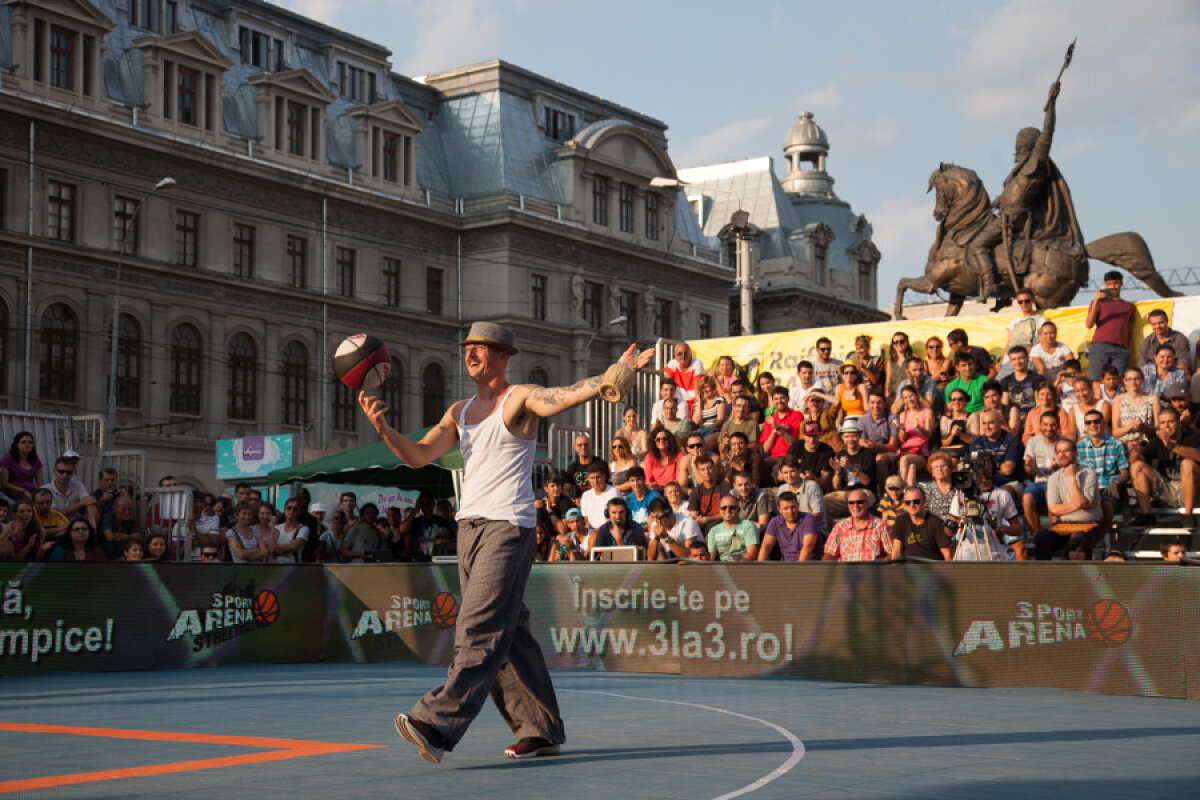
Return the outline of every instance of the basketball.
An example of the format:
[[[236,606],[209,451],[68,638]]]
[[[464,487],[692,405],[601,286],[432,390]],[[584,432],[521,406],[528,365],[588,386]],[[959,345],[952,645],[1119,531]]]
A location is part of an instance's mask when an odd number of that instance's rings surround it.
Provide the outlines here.
[[[454,596],[448,592],[441,592],[436,597],[433,606],[433,619],[436,624],[444,628],[449,628],[455,626],[458,610],[458,604]]]
[[[276,620],[278,612],[278,601],[276,595],[271,590],[261,590],[256,596],[253,605],[253,614],[255,622],[260,626],[269,626]]]
[[[1130,636],[1132,627],[1127,610],[1123,605],[1113,600],[1098,600],[1089,610],[1086,616],[1085,623],[1090,634],[1101,643],[1111,646],[1123,644]]]
[[[367,334],[355,334],[348,337],[339,344],[334,356],[334,370],[339,380],[353,390],[370,390],[378,387],[386,380],[390,372],[391,360],[386,346],[377,338]]]

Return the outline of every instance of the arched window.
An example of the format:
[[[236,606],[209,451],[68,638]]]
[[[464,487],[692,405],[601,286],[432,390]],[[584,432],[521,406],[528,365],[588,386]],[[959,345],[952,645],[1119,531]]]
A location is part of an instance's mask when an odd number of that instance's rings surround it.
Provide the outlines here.
[[[175,327],[170,334],[170,365],[171,373],[170,396],[170,414],[201,415],[202,387],[201,381],[203,353],[201,336],[192,324],[184,323]]]
[[[118,329],[116,391],[116,407],[132,409],[140,408],[141,388],[142,331],[138,322],[131,315],[121,314]]]
[[[295,425],[305,425],[308,415],[308,356],[306,348],[298,341],[290,341],[281,350],[281,373],[282,379],[281,418],[282,424]]]
[[[256,398],[257,357],[254,340],[247,334],[239,332],[230,339],[228,350],[229,389],[227,414],[228,418],[251,420],[255,418],[257,405]]]
[[[388,408],[389,423],[398,430],[403,430],[402,424],[403,416],[402,412],[403,402],[402,392],[403,376],[403,369],[401,363],[393,357],[391,364],[391,368],[388,379],[383,383],[379,390],[379,396]]]
[[[423,425],[427,426],[435,424],[440,420],[446,409],[445,394],[445,379],[443,367],[436,363],[430,363],[424,369],[422,375],[422,393]]]
[[[48,307],[41,317],[41,343],[40,378],[39,395],[41,399],[55,401],[72,402],[76,401],[76,377],[78,361],[78,321],[73,311],[64,304],[58,303]]]

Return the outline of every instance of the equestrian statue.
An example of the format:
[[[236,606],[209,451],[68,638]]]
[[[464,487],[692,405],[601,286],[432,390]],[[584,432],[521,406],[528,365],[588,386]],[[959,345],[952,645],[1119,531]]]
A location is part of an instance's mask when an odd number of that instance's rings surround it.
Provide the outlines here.
[[[1070,63],[1074,47],[1072,41],[1057,79],[1050,87],[1042,129],[1024,128],[1017,135],[1015,163],[993,203],[975,171],[952,164],[943,164],[930,176],[928,190],[935,190],[934,216],[939,224],[922,278],[899,280],[894,309],[894,318],[903,319],[903,297],[907,290],[930,294],[940,289],[950,294],[947,316],[958,315],[965,299],[994,300],[993,312],[1009,304],[1019,289],[1031,289],[1038,307],[1044,309],[1066,306],[1088,282],[1089,257],[1124,268],[1164,298],[1182,294],[1169,288],[1158,273],[1145,240],[1134,231],[1113,234],[1085,244],[1066,182],[1049,154],[1055,127],[1055,110],[1062,74]]]

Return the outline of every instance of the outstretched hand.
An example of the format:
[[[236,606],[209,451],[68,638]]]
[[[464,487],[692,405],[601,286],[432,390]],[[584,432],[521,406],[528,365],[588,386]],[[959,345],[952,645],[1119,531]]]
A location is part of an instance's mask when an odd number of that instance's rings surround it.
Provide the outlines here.
[[[637,343],[632,343],[618,360],[618,362],[635,371],[639,371],[649,363],[655,353],[652,347],[640,352],[637,351]]]
[[[358,399],[360,406],[378,434],[382,434],[383,427],[386,423],[387,406],[379,397],[368,394],[366,390],[360,390]]]

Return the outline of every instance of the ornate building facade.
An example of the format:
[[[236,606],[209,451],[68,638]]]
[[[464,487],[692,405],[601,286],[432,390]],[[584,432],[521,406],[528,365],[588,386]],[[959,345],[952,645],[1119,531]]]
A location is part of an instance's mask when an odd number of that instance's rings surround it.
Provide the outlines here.
[[[499,60],[414,79],[392,73],[385,48],[257,0],[7,0],[0,9],[0,403],[8,409],[75,415],[106,412],[114,300],[119,295],[114,427],[109,447],[147,450],[156,475],[169,472],[194,485],[213,485],[214,439],[296,433],[307,450],[337,450],[375,440],[353,397],[330,373],[332,351],[347,334],[366,330],[384,339],[393,357],[393,376],[382,389],[397,428],[429,425],[463,388],[458,344],[471,320],[493,319],[513,326],[521,352],[510,367],[510,379],[560,383],[600,370],[627,341],[712,336],[725,331],[731,276],[679,193],[651,188],[651,177],[673,174],[663,122]]]

